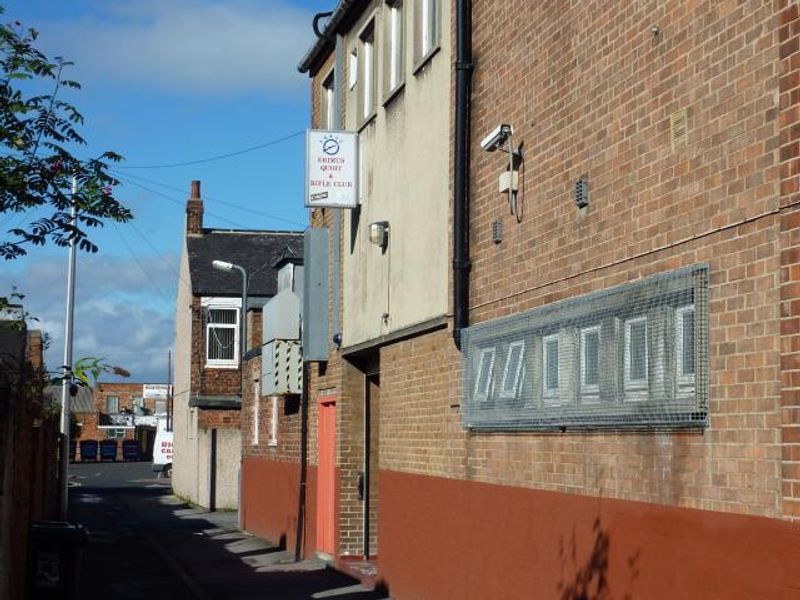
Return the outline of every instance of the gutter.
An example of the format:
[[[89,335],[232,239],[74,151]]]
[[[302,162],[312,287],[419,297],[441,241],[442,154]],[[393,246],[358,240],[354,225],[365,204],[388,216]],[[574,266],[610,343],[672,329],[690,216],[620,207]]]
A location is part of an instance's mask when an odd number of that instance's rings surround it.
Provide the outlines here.
[[[317,35],[317,39],[313,46],[309,49],[299,63],[297,68],[300,73],[306,73],[314,70],[318,65],[333,49],[336,43],[336,34],[346,28],[369,4],[369,0],[341,0],[332,13],[320,13],[314,17],[314,30]],[[319,30],[318,22],[322,15],[330,15],[330,18],[322,31]]]
[[[468,206],[470,153],[469,152],[471,80],[473,71],[471,39],[471,0],[456,0],[456,34],[454,152],[453,261],[453,337],[457,348],[461,349],[461,331],[469,325],[469,274],[471,267],[469,256],[469,215]]]

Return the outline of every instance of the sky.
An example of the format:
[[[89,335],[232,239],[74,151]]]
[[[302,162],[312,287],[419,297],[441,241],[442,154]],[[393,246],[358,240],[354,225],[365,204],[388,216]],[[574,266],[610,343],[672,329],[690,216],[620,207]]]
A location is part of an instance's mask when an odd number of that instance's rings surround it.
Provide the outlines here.
[[[4,22],[17,21],[40,32],[37,46],[51,57],[60,56],[75,63],[66,76],[82,83],[82,90],[65,92],[64,98],[76,106],[86,119],[79,133],[89,142],[77,152],[85,159],[110,149],[125,157],[113,173],[121,182],[114,195],[134,212],[134,220],[125,224],[109,223],[89,236],[101,248],[97,254],[78,253],[73,357],[100,357],[131,372],[130,382],[165,382],[168,352],[173,348],[176,283],[183,238],[185,204],[192,179],[201,179],[206,227],[245,229],[304,230],[309,217],[303,205],[304,135],[310,121],[308,77],[297,72],[297,65],[315,39],[311,24],[314,13],[334,9],[337,0],[0,0]],[[30,248],[26,257],[0,262],[0,296],[16,291],[24,294],[23,307],[39,321],[29,321],[29,327],[43,330],[51,340],[45,357],[49,370],[57,370],[63,361],[67,250],[50,245]],[[0,214],[0,237],[20,223],[20,215]],[[237,152],[229,158],[205,160]]]

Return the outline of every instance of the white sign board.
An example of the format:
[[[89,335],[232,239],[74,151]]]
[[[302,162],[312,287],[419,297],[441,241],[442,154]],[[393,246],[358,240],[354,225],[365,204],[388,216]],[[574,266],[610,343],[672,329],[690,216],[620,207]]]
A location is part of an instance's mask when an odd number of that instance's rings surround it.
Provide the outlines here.
[[[354,208],[358,205],[358,135],[353,132],[322,130],[308,130],[306,138],[306,185],[305,206],[313,208],[319,207]]]
[[[169,386],[166,384],[143,384],[143,399],[161,399],[165,400],[168,398]]]

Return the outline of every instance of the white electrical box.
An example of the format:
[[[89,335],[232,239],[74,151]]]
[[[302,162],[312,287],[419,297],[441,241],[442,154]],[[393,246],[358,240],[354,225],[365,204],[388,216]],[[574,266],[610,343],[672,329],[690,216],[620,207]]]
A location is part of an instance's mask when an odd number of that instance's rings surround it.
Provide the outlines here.
[[[519,176],[518,171],[508,172],[510,171],[505,171],[500,175],[499,180],[499,192],[504,193],[508,192],[510,186],[512,191],[518,191],[518,182]]]

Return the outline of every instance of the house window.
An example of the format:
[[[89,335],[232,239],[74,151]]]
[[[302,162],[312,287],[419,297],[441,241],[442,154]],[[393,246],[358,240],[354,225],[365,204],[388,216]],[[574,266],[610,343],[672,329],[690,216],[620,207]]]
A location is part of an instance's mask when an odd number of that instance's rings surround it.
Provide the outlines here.
[[[260,389],[259,380],[254,380],[254,395],[252,429],[252,439],[251,441],[252,445],[259,445],[260,419]]]
[[[429,58],[438,47],[439,43],[440,23],[440,4],[441,0],[416,0],[415,21],[415,67],[418,68]]]
[[[504,371],[500,388],[500,396],[504,398],[515,398],[518,393],[518,389],[523,369],[523,362],[525,345],[525,341],[516,341],[509,344]]]
[[[107,439],[125,439],[125,428],[108,428],[107,431]]]
[[[402,0],[387,1],[386,16],[384,20],[386,32],[385,36],[384,87],[387,96],[399,88],[404,80],[404,56],[405,52],[404,35],[404,13]]]
[[[495,347],[481,349],[480,360],[477,373],[478,373],[475,386],[475,396],[480,399],[486,400],[490,392],[495,355]]]
[[[624,370],[624,384],[626,395],[634,399],[640,399],[646,396],[646,392],[648,385],[647,317],[640,317],[625,321]]]
[[[599,396],[600,364],[600,327],[596,326],[581,330],[580,349],[580,385],[581,393],[584,399],[590,400]]]
[[[119,396],[106,396],[106,414],[115,414],[119,413]]]
[[[559,345],[558,334],[545,336],[542,340],[542,369],[543,397],[550,399],[557,399],[559,387]]]
[[[360,66],[359,72],[360,78],[358,99],[360,108],[359,115],[361,121],[365,121],[371,117],[375,110],[375,76],[376,66],[374,53],[375,35],[374,21],[370,21],[359,37],[360,46],[358,55]]]
[[[321,97],[323,115],[322,122],[325,128],[330,130],[335,128],[334,120],[335,106],[335,82],[334,71],[331,71],[322,84],[322,99]]]
[[[695,381],[695,305],[688,305],[676,309],[676,334],[675,345],[676,367],[676,377],[680,394],[693,393]]]
[[[279,410],[279,400],[278,396],[273,396],[269,399],[271,403],[270,408],[271,415],[270,422],[270,428],[268,445],[273,446],[277,446],[278,440]]]
[[[241,299],[225,298],[209,298],[202,301],[205,310],[206,320],[205,338],[206,344],[206,367],[234,368],[238,367],[239,353],[239,322],[241,303]]]
[[[132,406],[134,413],[139,414],[144,413],[144,398],[137,396],[132,396]]]

